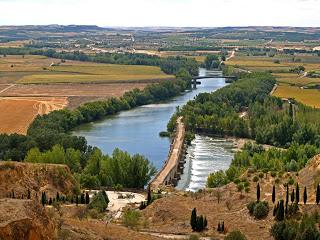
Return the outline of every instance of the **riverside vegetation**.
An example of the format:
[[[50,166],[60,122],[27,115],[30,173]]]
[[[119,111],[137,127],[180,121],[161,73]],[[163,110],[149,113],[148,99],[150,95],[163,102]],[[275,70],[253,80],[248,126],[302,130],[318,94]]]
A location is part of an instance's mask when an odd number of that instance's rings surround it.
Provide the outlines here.
[[[23,161],[44,163],[67,164],[73,172],[83,187],[113,186],[119,184],[125,187],[136,188],[143,188],[155,173],[155,169],[146,158],[138,154],[131,156],[117,148],[111,156],[103,155],[99,149],[88,146],[85,138],[70,135],[70,131],[75,127],[81,124],[97,120],[117,113],[123,110],[127,110],[141,105],[160,102],[176,96],[191,87],[192,73],[186,69],[188,64],[182,61],[182,65],[186,64],[186,68],[175,71],[176,79],[165,81],[147,86],[144,90],[135,89],[126,93],[121,98],[114,98],[103,101],[92,102],[84,104],[73,110],[66,109],[52,112],[49,114],[37,117],[30,126],[26,136],[16,134],[8,135],[4,134],[0,135],[0,159],[4,160]]]
[[[297,102],[291,103],[285,102],[278,98],[268,95],[275,83],[274,77],[268,73],[246,73],[240,75],[240,80],[224,88],[212,93],[206,93],[200,94],[195,100],[190,101],[173,116],[168,125],[168,130],[172,131],[177,116],[183,116],[186,128],[190,135],[196,132],[212,134],[222,136],[229,136],[253,139],[259,144],[267,144],[288,149],[285,151],[275,147],[265,151],[261,146],[246,144],[243,151],[236,153],[229,169],[225,172],[218,172],[210,175],[208,179],[208,187],[215,187],[223,185],[238,178],[246,169],[251,168],[272,171],[297,171],[304,167],[309,159],[320,152],[320,111]],[[243,112],[247,113],[245,117],[238,116]]]

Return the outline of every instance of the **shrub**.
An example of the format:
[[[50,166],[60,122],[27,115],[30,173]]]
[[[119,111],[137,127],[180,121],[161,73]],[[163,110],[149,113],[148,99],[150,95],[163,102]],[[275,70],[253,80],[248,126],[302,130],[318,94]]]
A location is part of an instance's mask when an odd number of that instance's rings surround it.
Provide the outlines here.
[[[207,180],[207,187],[212,188],[220,187],[229,183],[229,181],[225,173],[221,170],[220,171],[213,173],[210,174]]]
[[[243,184],[245,188],[250,186],[249,182],[247,181],[243,183]]]
[[[250,187],[245,187],[245,192],[248,193],[250,192]]]
[[[241,183],[237,185],[237,189],[240,193],[244,188],[244,185]]]
[[[259,177],[258,176],[254,176],[253,179],[254,182],[258,182],[259,181]]]
[[[99,212],[104,212],[107,207],[108,207],[109,200],[105,192],[106,191],[100,191],[99,193],[95,194],[92,198],[91,202],[88,205],[88,209],[95,209]]]
[[[262,172],[260,172],[258,176],[260,176],[258,177],[262,179],[264,177],[264,173]]]
[[[237,178],[233,181],[235,184],[239,184],[240,183],[240,179],[238,178]]]
[[[253,201],[248,204],[247,205],[247,209],[249,210],[249,214],[254,216],[256,219],[260,219],[267,216],[269,211],[269,206],[267,201],[259,202]]]
[[[271,176],[274,177],[276,177],[277,173],[276,175],[276,172],[272,171],[274,172],[271,172]]]
[[[244,234],[243,234],[239,231],[238,230],[236,231],[231,232],[223,239],[226,240],[245,240],[247,239]]]
[[[140,217],[140,213],[136,211],[128,209],[128,210],[125,211],[122,218],[123,223],[125,226],[133,228],[138,226]]]
[[[261,219],[267,216],[269,211],[269,207],[267,202],[259,202],[255,205],[254,209],[253,214],[257,219]]]
[[[280,179],[278,177],[276,180],[275,178],[275,183],[278,184],[280,183]]]
[[[247,208],[249,211],[250,215],[252,215],[254,210],[255,205],[257,204],[255,203],[257,202],[253,201],[247,204]]]
[[[294,183],[294,179],[292,178],[291,177],[288,181],[288,185],[293,185]]]

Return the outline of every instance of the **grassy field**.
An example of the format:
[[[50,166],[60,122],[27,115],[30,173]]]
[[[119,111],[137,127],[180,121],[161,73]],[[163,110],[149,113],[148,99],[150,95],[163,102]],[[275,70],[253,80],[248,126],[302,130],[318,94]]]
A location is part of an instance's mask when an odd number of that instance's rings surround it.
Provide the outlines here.
[[[310,106],[318,108],[320,108],[320,91],[315,89],[306,89],[300,88],[295,86],[283,85],[280,84],[277,88],[273,95],[278,97],[285,98],[293,98],[298,101]]]
[[[162,79],[170,78],[174,76],[164,74],[159,67],[106,64],[80,62],[72,61],[68,61],[65,63],[60,63],[60,60],[56,59],[52,59],[40,56],[9,56],[0,58],[0,83],[21,83],[25,84],[56,83],[68,83],[99,82],[122,81],[132,81]]]

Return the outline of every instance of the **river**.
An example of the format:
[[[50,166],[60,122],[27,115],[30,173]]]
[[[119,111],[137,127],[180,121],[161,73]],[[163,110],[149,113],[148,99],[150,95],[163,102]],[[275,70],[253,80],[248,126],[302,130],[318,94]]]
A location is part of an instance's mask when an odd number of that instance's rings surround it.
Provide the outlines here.
[[[214,79],[203,79],[197,89],[188,92],[165,103],[147,105],[135,108],[104,119],[99,121],[83,125],[74,130],[73,134],[79,136],[85,137],[90,145],[99,147],[105,154],[111,154],[115,148],[127,151],[131,154],[139,153],[147,157],[159,171],[167,157],[170,145],[170,139],[159,137],[159,132],[166,130],[166,126],[170,118],[176,110],[176,106],[182,106],[195,97],[198,93],[211,92],[226,86],[225,79],[221,78]],[[186,168],[184,172],[183,178],[178,187],[181,189],[196,190],[203,187],[208,174],[213,171],[227,168],[231,161],[233,155],[231,149],[230,142],[220,141],[207,137],[197,136],[188,149]],[[205,70],[200,70],[200,76],[206,74]]]

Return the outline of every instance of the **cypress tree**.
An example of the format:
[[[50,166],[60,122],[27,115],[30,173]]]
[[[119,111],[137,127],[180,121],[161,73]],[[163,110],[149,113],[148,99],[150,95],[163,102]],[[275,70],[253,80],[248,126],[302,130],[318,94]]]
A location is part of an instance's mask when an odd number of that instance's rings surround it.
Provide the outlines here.
[[[86,192],[86,196],[85,203],[88,204],[90,203],[90,197],[88,193],[89,192]]]
[[[80,200],[81,204],[85,204],[85,196],[83,192],[80,196]]]
[[[49,203],[47,204],[52,205],[52,198],[50,196]]]
[[[221,230],[223,233],[225,229],[224,222],[222,224]]]
[[[203,216],[201,215],[197,217],[196,230],[199,232],[203,230],[204,225]]]
[[[278,210],[277,208],[276,216],[276,220],[281,221],[285,220],[284,219],[284,201],[282,200],[280,200]]]
[[[60,201],[60,197],[59,192],[57,192],[56,197],[56,201],[59,202]]]
[[[307,190],[305,186],[304,191],[303,199],[305,205],[307,202]]]
[[[296,187],[296,202],[298,205],[300,200],[299,189],[299,185],[297,182]]]
[[[152,200],[151,188],[149,184],[148,188],[147,203],[147,205],[150,205]]]
[[[320,188],[318,183],[316,193],[316,203],[318,206],[320,199]]]
[[[197,216],[196,209],[195,207],[192,211],[191,215],[190,224],[192,228],[193,231],[195,231],[197,227]]]
[[[261,201],[260,200],[260,186],[258,182],[257,189],[257,195],[256,193],[257,197],[257,202]]]
[[[219,221],[217,231],[220,232],[221,232],[221,226]]]
[[[207,220],[205,216],[204,219],[204,229],[207,228]]]
[[[291,202],[293,203],[295,199],[295,191],[296,190],[292,189],[291,198]]]
[[[72,194],[71,199],[71,204],[75,203],[74,202],[74,196]]]
[[[44,207],[47,202],[46,193],[44,192],[42,192],[41,202]]]
[[[286,206],[288,204],[289,200],[289,186],[287,183],[286,190]]]
[[[31,199],[31,193],[29,188],[27,194],[27,199]]]
[[[273,185],[272,196],[272,201],[274,205],[276,197],[275,185]]]
[[[12,195],[11,195],[13,199],[15,198],[15,194],[13,189],[12,191]]]
[[[79,199],[77,194],[75,200],[77,206],[79,203]]]

